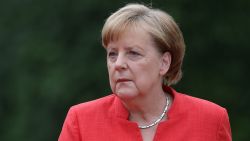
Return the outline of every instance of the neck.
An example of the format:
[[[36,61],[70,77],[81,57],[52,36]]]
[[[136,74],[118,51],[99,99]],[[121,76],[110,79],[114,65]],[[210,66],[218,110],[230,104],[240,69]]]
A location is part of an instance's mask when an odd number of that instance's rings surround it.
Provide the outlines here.
[[[159,92],[143,94],[137,97],[132,99],[133,100],[123,101],[123,102],[125,106],[129,112],[130,113],[129,120],[138,123],[139,125],[143,125],[151,123],[161,115],[166,105],[166,95],[163,90],[160,90]]]

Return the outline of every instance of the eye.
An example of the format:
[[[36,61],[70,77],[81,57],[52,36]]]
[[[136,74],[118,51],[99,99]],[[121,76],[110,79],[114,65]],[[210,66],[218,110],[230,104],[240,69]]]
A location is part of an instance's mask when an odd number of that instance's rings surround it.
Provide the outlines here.
[[[129,51],[129,54],[134,56],[138,56],[141,55],[141,54],[135,51]]]
[[[114,51],[109,51],[107,54],[107,58],[111,61],[115,61],[118,55],[118,53]]]
[[[117,53],[113,51],[109,51],[111,52],[108,52],[108,56],[111,57],[113,57],[117,55]]]
[[[142,56],[142,54],[137,51],[136,51],[130,50],[132,51],[128,51],[128,58],[135,61],[136,60],[140,59]]]

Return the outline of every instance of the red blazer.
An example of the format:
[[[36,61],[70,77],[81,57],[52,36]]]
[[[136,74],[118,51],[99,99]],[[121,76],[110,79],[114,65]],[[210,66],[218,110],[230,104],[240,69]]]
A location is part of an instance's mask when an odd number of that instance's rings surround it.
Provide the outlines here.
[[[174,100],[171,107],[167,113],[169,119],[160,123],[155,134],[154,141],[225,141],[231,141],[231,131],[227,113],[225,109],[215,104],[208,101],[196,98],[183,94],[177,92],[171,88],[165,88],[174,98]],[[113,94],[93,101],[84,103],[71,107],[68,113],[58,140],[61,141],[142,141],[140,131],[136,123],[127,120],[129,115],[128,111],[125,109],[120,100],[116,95]]]

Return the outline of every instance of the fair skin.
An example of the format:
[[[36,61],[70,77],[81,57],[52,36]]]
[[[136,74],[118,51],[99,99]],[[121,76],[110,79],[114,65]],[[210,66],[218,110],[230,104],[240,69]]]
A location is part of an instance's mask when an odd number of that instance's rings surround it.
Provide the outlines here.
[[[135,122],[139,125],[146,125],[150,124],[157,119],[162,112],[166,103],[166,95],[162,88],[162,83],[163,77],[167,72],[169,68],[171,61],[171,55],[167,52],[163,54],[158,51],[153,43],[151,38],[148,33],[141,28],[139,28],[135,30],[127,30],[120,36],[118,40],[112,41],[111,40],[107,46],[107,63],[111,88],[114,93],[121,99],[124,105],[130,113],[129,120]],[[155,126],[147,129],[141,129],[142,137],[144,141],[152,141],[157,127]]]

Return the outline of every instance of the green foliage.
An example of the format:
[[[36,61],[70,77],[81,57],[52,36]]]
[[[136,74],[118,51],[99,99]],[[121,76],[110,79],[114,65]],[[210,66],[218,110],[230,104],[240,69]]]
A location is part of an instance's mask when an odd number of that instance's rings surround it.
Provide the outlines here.
[[[130,1],[120,1],[110,0],[106,1],[90,0],[33,0],[9,0],[0,2],[0,116],[1,120],[0,137],[1,141],[14,141],[18,140],[29,141],[42,141],[57,140],[65,117],[70,106],[101,97],[110,93],[106,64],[105,51],[101,45],[101,30],[105,19],[113,12]],[[248,0],[229,1],[225,0],[217,1],[213,0],[207,1],[200,1],[170,0],[166,1],[154,0],[152,5],[168,12],[175,18],[183,32],[186,43],[187,49],[183,70],[185,75],[182,80],[176,87],[179,91],[210,100],[228,109],[230,118],[234,141],[242,141],[249,140],[249,109],[250,90],[248,84],[249,59],[247,59],[250,51],[248,37],[250,30],[250,21],[249,14],[250,4]],[[144,1],[146,5],[152,1]]]

